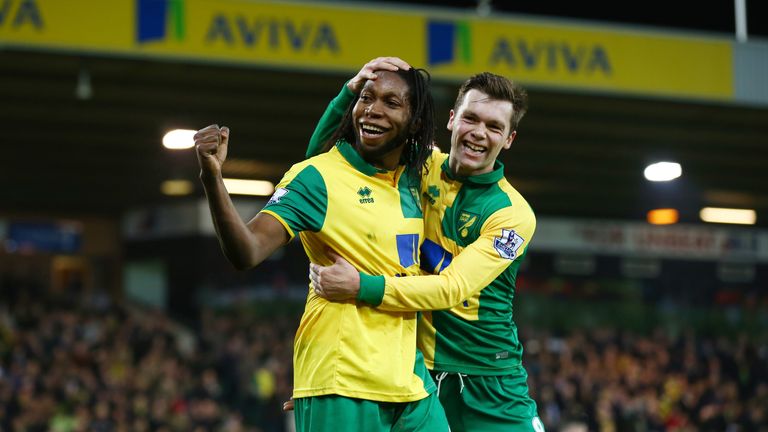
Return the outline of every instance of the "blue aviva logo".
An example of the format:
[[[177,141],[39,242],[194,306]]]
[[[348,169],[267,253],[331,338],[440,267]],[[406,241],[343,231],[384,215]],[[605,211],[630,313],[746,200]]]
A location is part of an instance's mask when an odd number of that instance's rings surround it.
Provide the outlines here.
[[[442,21],[432,20],[427,22],[428,46],[428,63],[430,66],[453,63],[459,60],[464,64],[471,64],[471,40],[469,23],[461,21]]]
[[[182,41],[185,35],[184,0],[136,0],[136,15],[137,21],[136,36],[139,43],[155,41],[166,40],[170,31],[175,41]]]

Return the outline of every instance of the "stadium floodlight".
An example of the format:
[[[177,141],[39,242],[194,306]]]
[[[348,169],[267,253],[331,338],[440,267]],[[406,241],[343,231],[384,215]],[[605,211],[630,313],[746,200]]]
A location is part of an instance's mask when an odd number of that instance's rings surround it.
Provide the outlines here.
[[[717,208],[713,207],[706,207],[701,209],[699,215],[704,222],[715,223],[754,225],[756,222],[756,211],[752,209]]]
[[[644,175],[647,180],[656,182],[669,181],[680,177],[682,173],[681,164],[674,162],[657,162],[647,166],[644,171]]]
[[[192,148],[194,145],[193,137],[196,132],[195,130],[181,129],[176,129],[170,131],[165,134],[162,141],[164,147],[175,150]]]
[[[271,182],[263,180],[251,180],[241,179],[223,178],[224,184],[227,190],[230,194],[239,195],[266,196],[272,195],[274,191],[274,186]]]
[[[191,181],[187,180],[179,179],[174,180],[168,180],[164,181],[161,185],[161,191],[164,195],[173,196],[182,196],[191,194],[194,190],[194,186]]]
[[[679,214],[678,210],[671,208],[662,208],[650,210],[647,214],[647,219],[648,223],[655,225],[665,225],[674,224],[678,222],[679,218]]]

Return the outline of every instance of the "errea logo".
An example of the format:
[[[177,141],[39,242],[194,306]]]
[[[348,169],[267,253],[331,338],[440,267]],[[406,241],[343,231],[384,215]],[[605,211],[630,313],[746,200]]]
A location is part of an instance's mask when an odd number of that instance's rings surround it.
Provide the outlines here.
[[[374,202],[374,198],[370,196],[372,192],[370,188],[366,186],[359,188],[360,189],[356,192],[360,197],[359,201],[361,204],[372,203]]]

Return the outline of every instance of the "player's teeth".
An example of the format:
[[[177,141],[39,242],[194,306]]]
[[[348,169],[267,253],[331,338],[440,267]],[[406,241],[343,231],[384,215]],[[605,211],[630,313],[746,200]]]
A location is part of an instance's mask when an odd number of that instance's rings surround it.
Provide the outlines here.
[[[479,151],[477,152],[484,150],[480,147],[477,147],[470,144],[465,144],[468,148],[474,151]]]

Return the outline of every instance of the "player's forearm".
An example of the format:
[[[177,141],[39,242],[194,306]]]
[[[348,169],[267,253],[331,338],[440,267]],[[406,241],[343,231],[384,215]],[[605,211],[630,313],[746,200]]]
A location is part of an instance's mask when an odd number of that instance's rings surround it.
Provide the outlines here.
[[[320,154],[325,144],[331,137],[341,122],[345,112],[355,95],[348,88],[346,83],[340,92],[329,104],[319,121],[311,137],[305,156],[308,158]]]
[[[490,254],[477,244],[473,244],[456,257],[450,266],[437,275],[397,277],[361,277],[359,299],[373,305],[377,305],[379,309],[390,311],[438,310],[451,308],[474,296],[493,281],[510,265],[511,261]]]
[[[260,257],[258,253],[259,249],[253,234],[239,215],[224,185],[221,175],[201,175],[211,214],[213,223],[222,251],[235,268],[239,270],[247,269],[259,264],[265,257]]]
[[[474,273],[467,275],[447,272],[439,275],[417,276],[402,278],[385,278],[385,289],[379,309],[389,311],[411,311],[448,309],[461,303],[489,284],[494,279],[480,278]]]
[[[483,278],[471,278],[456,274],[447,274],[403,277],[396,277],[372,276],[361,274],[360,289],[357,296],[358,300],[377,306],[380,310],[393,311],[412,311],[448,309],[459,304],[487,285],[493,279]]]

